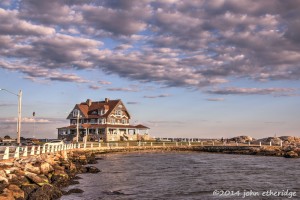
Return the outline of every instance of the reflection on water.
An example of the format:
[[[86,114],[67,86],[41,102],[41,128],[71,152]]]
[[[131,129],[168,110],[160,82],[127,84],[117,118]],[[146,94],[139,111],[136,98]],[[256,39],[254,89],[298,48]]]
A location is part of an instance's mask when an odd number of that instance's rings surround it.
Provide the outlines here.
[[[164,153],[140,153],[118,154],[108,154],[96,165],[102,172],[95,174],[84,174],[80,175],[83,179],[79,179],[80,185],[73,185],[65,189],[79,188],[85,191],[83,194],[74,194],[60,198],[63,200],[101,199],[106,200],[116,199],[120,200],[135,199],[141,200],[154,199],[185,199],[183,200],[197,199],[289,199],[281,197],[277,198],[274,196],[262,197],[262,193],[269,190],[276,191],[288,190],[296,192],[297,196],[290,199],[298,199],[300,195],[300,159],[289,159],[278,157],[267,157],[240,155],[213,154],[194,152],[166,152]],[[212,194],[215,189],[237,192],[241,194],[234,196],[217,196]],[[247,197],[243,198],[244,191],[250,191],[257,192],[259,196],[250,195]]]

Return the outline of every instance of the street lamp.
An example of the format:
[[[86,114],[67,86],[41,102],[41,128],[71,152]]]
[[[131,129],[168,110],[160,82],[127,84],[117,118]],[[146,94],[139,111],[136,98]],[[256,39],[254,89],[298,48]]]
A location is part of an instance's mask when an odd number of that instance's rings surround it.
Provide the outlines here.
[[[0,90],[5,91],[14,95],[18,96],[18,112],[17,127],[17,142],[20,146],[20,142],[21,128],[21,111],[22,107],[21,109],[22,95],[22,90],[19,90],[19,93],[17,94],[14,93],[5,89],[0,89]]]

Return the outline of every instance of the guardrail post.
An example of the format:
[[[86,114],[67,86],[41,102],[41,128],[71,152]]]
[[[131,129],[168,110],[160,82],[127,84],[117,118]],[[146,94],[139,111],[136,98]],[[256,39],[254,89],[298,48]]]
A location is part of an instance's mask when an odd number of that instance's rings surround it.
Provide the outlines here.
[[[34,155],[35,151],[35,146],[33,146],[31,147],[31,151],[30,155]]]
[[[51,151],[51,147],[48,143],[47,148],[47,153],[50,153]]]
[[[280,144],[281,148],[283,145],[283,141],[281,139]]]
[[[91,148],[93,148],[93,143],[91,143]]]
[[[259,146],[262,146],[261,143],[262,142],[259,142]]]
[[[189,139],[188,146],[191,146],[191,143]]]
[[[23,157],[27,157],[28,153],[28,148],[27,145],[24,149],[23,153]]]
[[[270,146],[272,146],[272,142],[270,140]]]
[[[5,150],[3,157],[3,160],[9,159],[9,147],[6,147]]]
[[[15,151],[14,158],[19,158],[20,156],[19,157],[20,147],[16,147]]]
[[[80,143],[78,143],[78,149],[82,148],[81,147]]]
[[[54,146],[52,144],[50,147],[50,153],[54,153]]]
[[[98,145],[99,149],[101,147],[101,143],[99,141]]]
[[[38,146],[37,150],[36,155],[39,155],[40,153],[40,146]]]
[[[42,150],[42,154],[44,154],[46,152],[46,148],[44,144]]]
[[[212,143],[213,147],[214,145],[214,140]]]
[[[86,149],[86,145],[87,147],[86,143],[84,143],[84,147],[82,148]]]
[[[248,146],[250,146],[250,142],[248,142]]]

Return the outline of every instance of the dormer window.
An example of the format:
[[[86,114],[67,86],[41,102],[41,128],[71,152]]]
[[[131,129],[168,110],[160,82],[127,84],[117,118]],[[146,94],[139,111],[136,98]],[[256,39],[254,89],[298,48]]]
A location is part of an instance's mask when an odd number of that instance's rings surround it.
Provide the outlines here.
[[[78,109],[74,109],[72,113],[73,115],[73,117],[77,117],[79,113],[79,110]]]
[[[102,108],[100,112],[102,116],[104,113],[105,115],[105,110],[103,109]]]
[[[92,112],[93,115],[97,115],[97,111],[95,110],[93,111]]]

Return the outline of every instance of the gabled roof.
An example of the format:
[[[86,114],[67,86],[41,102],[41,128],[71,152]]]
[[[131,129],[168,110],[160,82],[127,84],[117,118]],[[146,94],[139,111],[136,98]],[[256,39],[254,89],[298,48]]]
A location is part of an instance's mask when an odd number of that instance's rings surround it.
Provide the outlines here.
[[[79,104],[76,104],[73,110],[76,109],[80,110],[80,114],[85,118],[98,118],[107,117],[114,109],[119,103],[122,103],[125,108],[125,106],[124,105],[120,99],[115,100],[111,100],[107,99],[104,101],[98,101],[92,102],[92,101],[88,99],[86,102],[83,102]],[[103,109],[106,110],[105,114],[103,115],[98,115],[92,114],[94,110],[95,111],[100,112],[98,111]],[[68,115],[67,119],[69,119],[73,118],[72,112]],[[130,116],[126,108],[125,109],[125,111],[129,117],[130,119]]]

